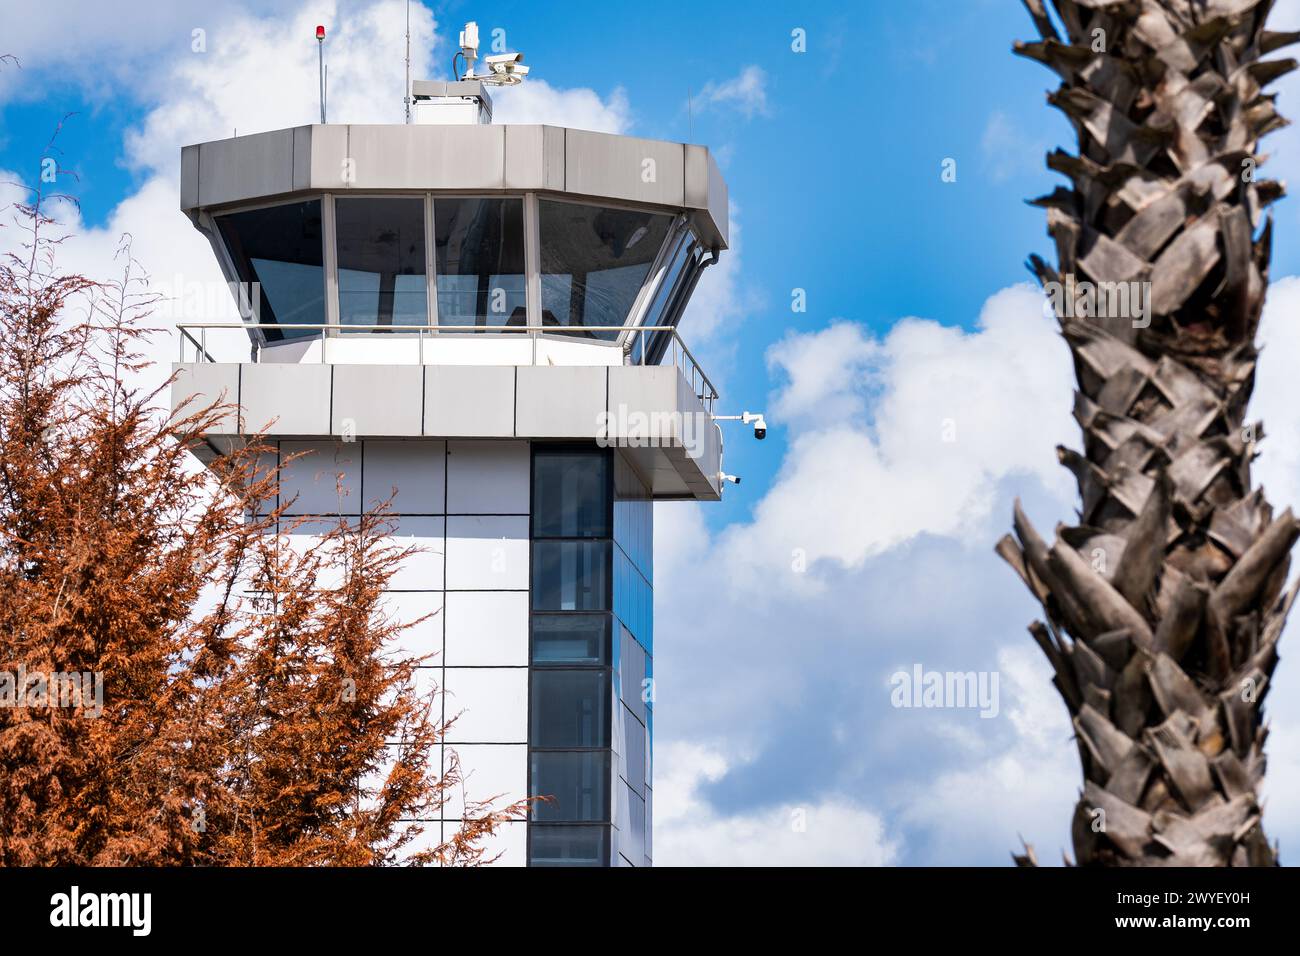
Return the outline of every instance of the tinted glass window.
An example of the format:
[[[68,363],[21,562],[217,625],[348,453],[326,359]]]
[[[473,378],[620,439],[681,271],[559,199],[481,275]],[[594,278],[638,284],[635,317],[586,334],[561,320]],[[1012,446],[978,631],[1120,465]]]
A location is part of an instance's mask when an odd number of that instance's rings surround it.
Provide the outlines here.
[[[600,866],[606,862],[607,853],[605,840],[607,828],[598,826],[550,826],[534,825],[529,827],[531,844],[529,862],[530,866]]]
[[[577,611],[608,610],[611,557],[610,541],[536,540],[533,545],[533,608],[540,611]]]
[[[532,672],[531,695],[531,729],[529,743],[534,748],[609,747],[609,718],[610,678],[608,670],[575,670],[537,669]]]
[[[669,230],[671,217],[661,214],[548,201],[539,201],[543,324],[567,326],[622,326]],[[596,333],[599,338],[615,338],[618,332]]]
[[[538,452],[535,458],[534,483],[534,518],[533,533],[535,537],[609,537],[609,458],[605,452]]]
[[[314,200],[228,214],[216,218],[217,227],[242,283],[260,283],[259,322],[275,323],[283,328],[265,330],[268,339],[273,341],[305,335],[320,335],[320,330],[294,330],[286,327],[303,324],[324,324],[325,317],[322,230],[320,200]]]
[[[532,661],[537,665],[578,664],[602,665],[609,663],[610,619],[607,614],[547,614],[534,616],[532,620]]]
[[[427,325],[427,310],[424,225],[424,200],[420,198],[340,198],[335,201],[338,265],[339,311],[340,324],[366,326]]]
[[[674,305],[677,290],[689,281],[689,270],[694,268],[700,248],[692,233],[688,232],[682,236],[673,249],[642,323],[646,327],[676,325],[681,316],[672,314],[670,307]],[[669,333],[660,332],[638,337],[633,344],[632,361],[637,364],[642,360],[641,349],[647,345],[647,360],[653,360],[667,342]]]
[[[526,324],[525,271],[522,199],[440,198],[434,204],[438,321],[440,325],[474,325],[492,327]]]
[[[610,770],[610,751],[571,752],[535,751],[531,754],[533,795],[551,797],[551,801],[539,801],[533,805],[532,819],[544,822],[595,822],[608,820],[608,786]]]

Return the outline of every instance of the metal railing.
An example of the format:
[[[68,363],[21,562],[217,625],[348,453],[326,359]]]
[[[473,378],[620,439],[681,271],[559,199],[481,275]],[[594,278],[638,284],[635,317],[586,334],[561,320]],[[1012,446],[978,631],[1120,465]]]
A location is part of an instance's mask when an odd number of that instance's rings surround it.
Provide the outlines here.
[[[469,325],[405,325],[365,326],[334,324],[212,323],[178,323],[178,362],[186,363],[186,340],[193,345],[195,362],[218,362],[207,348],[208,329],[235,330],[263,329],[285,331],[315,330],[319,332],[321,364],[343,364],[327,362],[327,346],[330,341],[346,340],[365,335],[396,333],[395,339],[413,336],[417,339],[413,364],[425,365],[425,338],[473,333],[475,338],[489,336],[504,341],[525,333],[531,341],[531,365],[537,365],[539,339],[578,339],[593,340],[591,333],[602,332],[628,333],[630,337],[622,347],[625,364],[646,364],[647,334],[664,334],[670,337],[660,364],[668,364],[668,358],[687,380],[694,393],[712,414],[719,394],[673,326],[636,327],[616,326],[529,326],[489,327]],[[272,349],[283,345],[314,342],[316,337],[297,336],[271,344]],[[267,343],[254,343],[251,361],[258,363]],[[642,344],[637,360],[632,360],[634,336],[639,336]],[[614,345],[608,340],[596,339],[608,345]]]

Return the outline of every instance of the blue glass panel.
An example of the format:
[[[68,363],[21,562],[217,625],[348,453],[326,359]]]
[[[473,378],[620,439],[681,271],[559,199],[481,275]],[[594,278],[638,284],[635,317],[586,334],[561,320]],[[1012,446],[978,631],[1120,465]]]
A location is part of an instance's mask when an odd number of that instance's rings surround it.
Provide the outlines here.
[[[610,677],[607,669],[565,670],[539,667],[532,672],[530,705],[531,715],[529,743],[534,748],[608,747],[610,734]]]
[[[609,454],[603,451],[539,451],[534,457],[533,534],[535,538],[558,537],[608,537],[610,533],[609,512]]]
[[[532,619],[532,660],[534,665],[553,665],[574,664],[605,665],[609,663],[610,629],[610,616],[605,614],[535,614]]]
[[[608,820],[608,794],[610,771],[610,751],[535,751],[531,753],[531,790],[533,795],[552,798],[534,803],[531,819],[542,822],[595,822]]]
[[[534,540],[533,545],[532,580],[533,608],[540,611],[589,611],[609,609],[610,562],[610,541]]]

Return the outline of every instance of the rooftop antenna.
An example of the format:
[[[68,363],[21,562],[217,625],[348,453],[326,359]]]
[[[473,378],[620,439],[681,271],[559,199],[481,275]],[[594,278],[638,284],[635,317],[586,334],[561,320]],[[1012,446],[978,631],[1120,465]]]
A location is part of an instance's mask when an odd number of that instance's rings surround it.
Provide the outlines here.
[[[405,93],[404,97],[405,123],[409,125],[411,121],[411,91],[410,68],[410,0],[406,2],[406,42],[405,65]]]
[[[465,73],[456,79],[474,79],[474,65],[477,59],[478,52],[479,38],[477,23],[472,21],[467,23],[459,35],[460,52],[465,61]]]
[[[323,44],[325,37],[325,26],[317,25],[315,34],[318,45],[318,61],[320,96],[320,121],[323,126],[326,122],[326,74],[323,59]]]

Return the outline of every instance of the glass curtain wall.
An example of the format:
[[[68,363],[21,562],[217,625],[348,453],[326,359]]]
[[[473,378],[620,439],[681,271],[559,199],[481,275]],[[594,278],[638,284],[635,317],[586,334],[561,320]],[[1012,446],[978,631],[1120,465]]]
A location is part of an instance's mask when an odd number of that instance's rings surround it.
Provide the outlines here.
[[[426,199],[423,195],[362,197],[338,196],[333,200],[339,324],[368,332],[429,323],[429,294],[436,296],[436,324],[502,331],[529,324],[523,197],[433,196],[431,231],[425,221]],[[576,330],[576,334],[607,341],[617,341],[646,282],[655,283],[645,312],[645,325],[675,324],[704,253],[692,230],[675,225],[673,215],[538,198],[537,207],[541,325]],[[324,324],[327,312],[321,199],[217,215],[216,226],[242,283],[260,283],[259,319],[272,325],[265,338],[278,341],[318,332],[291,326]],[[632,361],[658,359],[668,338],[633,339]],[[430,290],[429,262],[437,275]],[[432,257],[426,247],[426,235],[433,239]]]
[[[652,560],[653,532],[653,503],[647,487],[621,454],[613,454],[613,477],[614,617],[618,639],[615,671],[619,676],[614,721],[618,771],[613,786],[625,788],[615,821],[619,854],[635,866],[647,865],[651,862],[650,827],[652,796],[651,750],[653,699],[652,636],[653,629]]]
[[[613,526],[611,458],[607,449],[533,446],[529,794],[552,798],[533,807],[529,829],[529,864],[536,866],[596,866],[608,864],[610,819],[613,592],[612,578]]]

